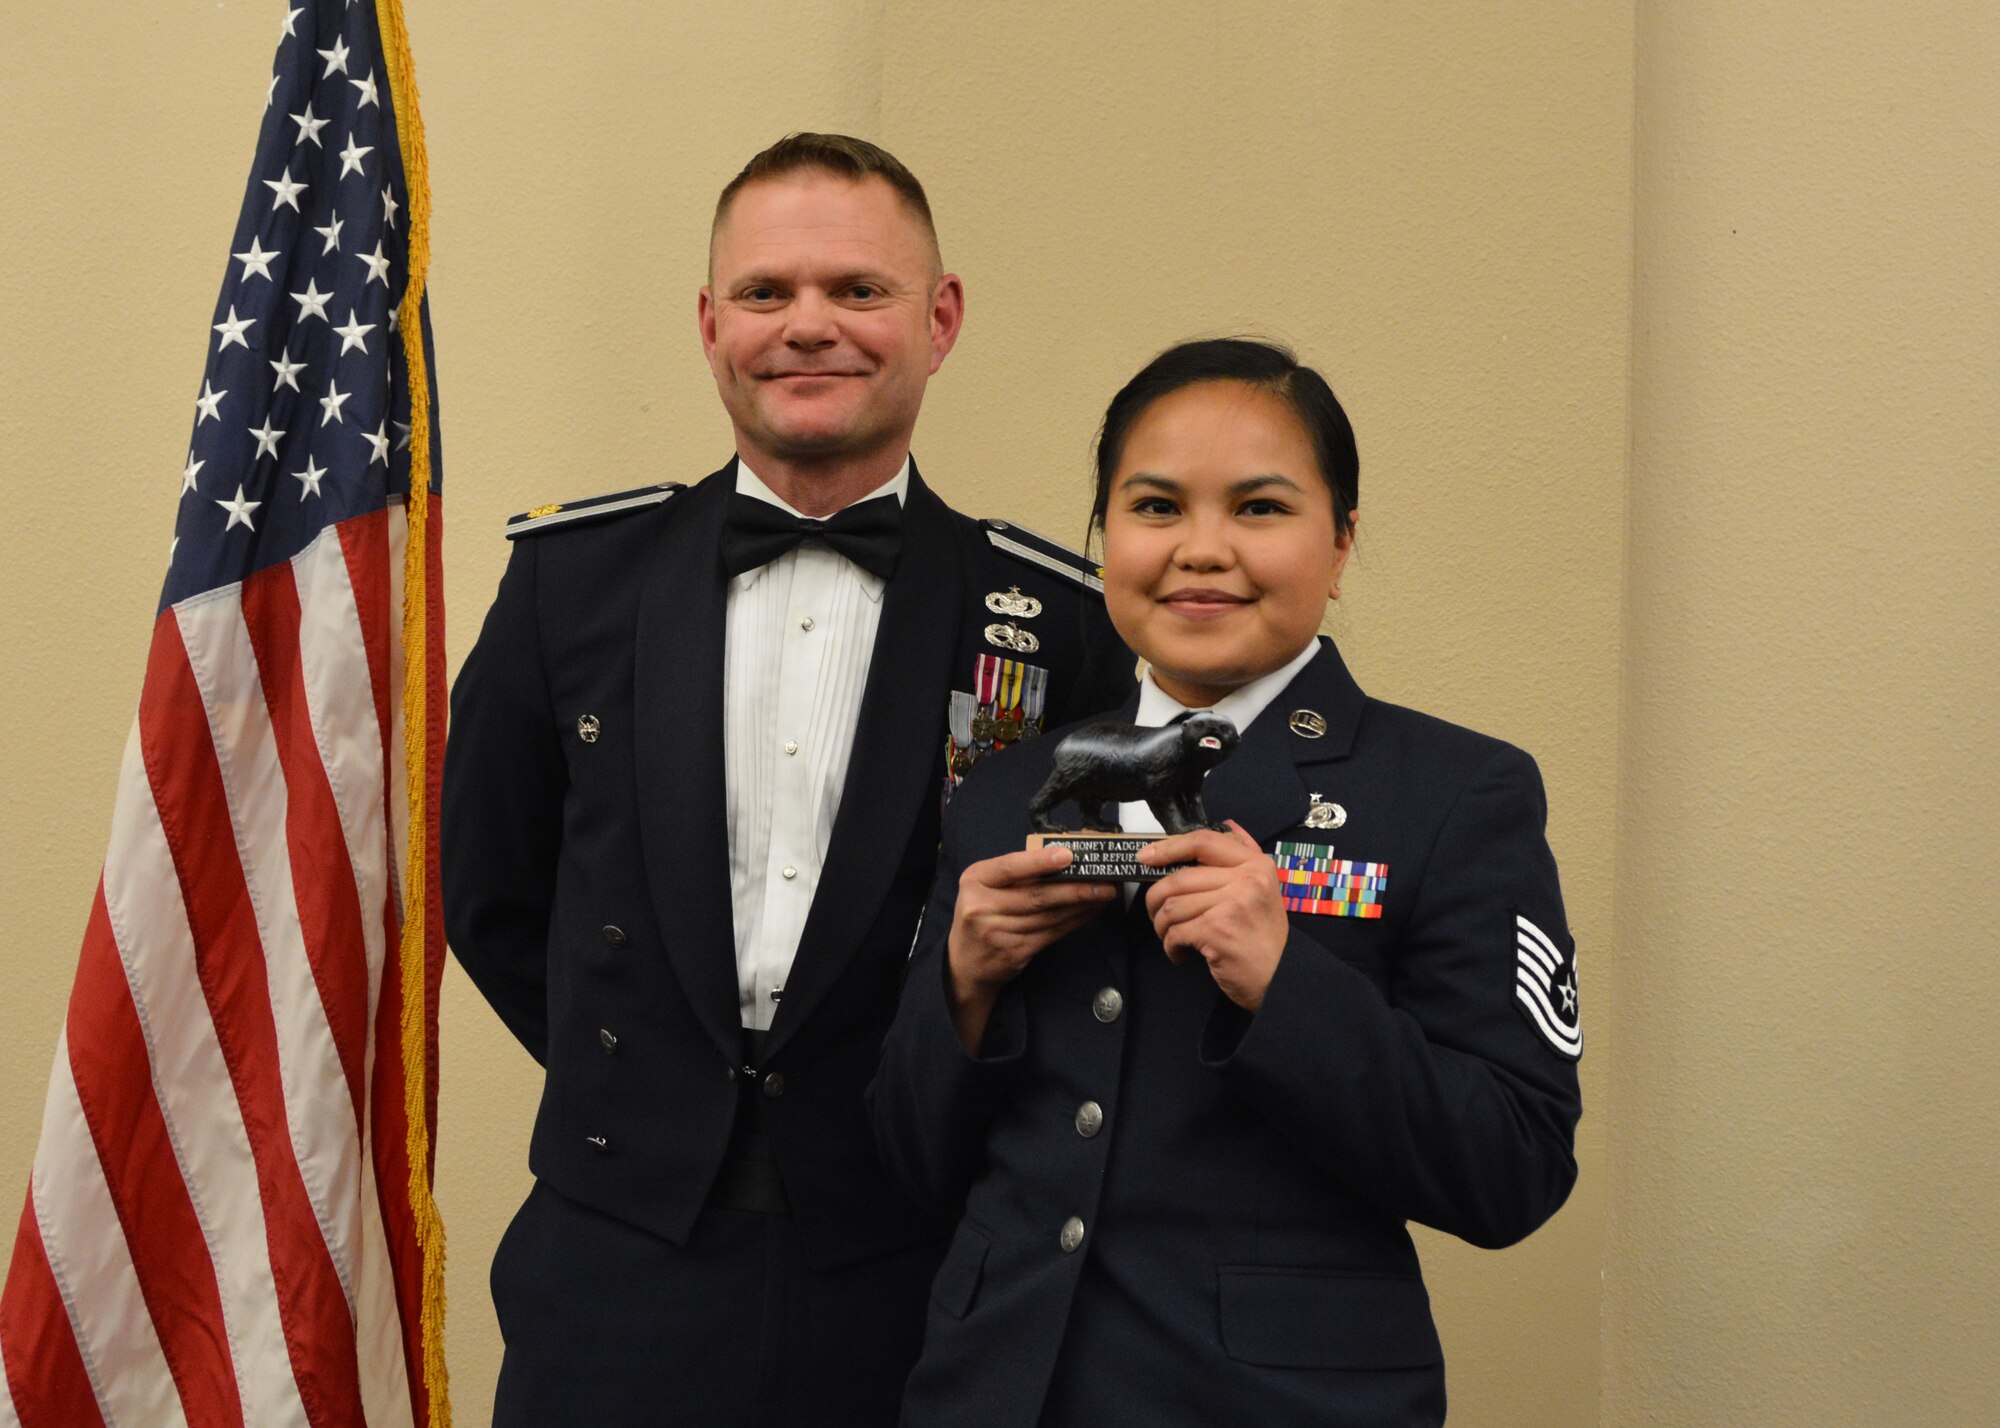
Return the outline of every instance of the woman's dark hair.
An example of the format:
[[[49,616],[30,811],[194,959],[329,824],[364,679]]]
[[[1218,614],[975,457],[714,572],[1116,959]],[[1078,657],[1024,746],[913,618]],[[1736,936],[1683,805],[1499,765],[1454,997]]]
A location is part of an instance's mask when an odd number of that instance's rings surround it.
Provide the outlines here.
[[[1152,404],[1177,390],[1208,381],[1236,381],[1267,391],[1288,402],[1314,449],[1321,476],[1332,493],[1336,530],[1344,536],[1351,531],[1350,513],[1358,506],[1358,452],[1349,419],[1326,381],[1317,371],[1299,363],[1291,350],[1275,342],[1246,338],[1222,338],[1184,342],[1159,353],[1116,394],[1108,406],[1096,443],[1096,485],[1090,530],[1101,533],[1108,508],[1112,478],[1133,425]]]

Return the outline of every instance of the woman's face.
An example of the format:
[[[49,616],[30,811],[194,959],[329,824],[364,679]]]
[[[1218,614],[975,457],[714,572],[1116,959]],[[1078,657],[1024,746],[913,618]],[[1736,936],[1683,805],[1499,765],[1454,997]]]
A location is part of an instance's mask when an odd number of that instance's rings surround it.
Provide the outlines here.
[[[1237,688],[1284,666],[1313,639],[1351,548],[1351,536],[1336,535],[1331,491],[1321,475],[1311,443],[1289,405],[1280,397],[1241,382],[1209,380],[1156,399],[1131,426],[1110,485],[1105,520],[1104,592],[1111,620],[1133,650],[1149,662],[1160,688],[1186,706],[1205,707]]]

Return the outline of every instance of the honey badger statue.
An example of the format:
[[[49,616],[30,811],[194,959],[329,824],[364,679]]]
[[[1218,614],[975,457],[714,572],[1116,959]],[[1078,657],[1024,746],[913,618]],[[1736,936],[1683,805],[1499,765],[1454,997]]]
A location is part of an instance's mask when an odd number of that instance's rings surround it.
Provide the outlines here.
[[[1241,735],[1228,718],[1203,710],[1169,726],[1149,728],[1114,721],[1084,725],[1063,738],[1055,750],[1050,774],[1028,804],[1031,827],[1038,833],[1069,832],[1052,818],[1053,809],[1066,800],[1075,800],[1088,830],[1107,827],[1106,804],[1145,801],[1167,834],[1179,835],[1210,826],[1201,800],[1202,784],[1205,774],[1237,747]]]

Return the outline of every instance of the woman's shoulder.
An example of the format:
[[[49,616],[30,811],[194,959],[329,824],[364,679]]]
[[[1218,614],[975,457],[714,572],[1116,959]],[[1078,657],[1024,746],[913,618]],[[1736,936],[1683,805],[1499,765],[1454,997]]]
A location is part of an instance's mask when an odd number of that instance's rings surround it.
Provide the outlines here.
[[[1505,739],[1423,711],[1370,697],[1366,699],[1357,728],[1353,755],[1357,760],[1394,765],[1413,787],[1427,787],[1449,800],[1477,781],[1496,780],[1540,791],[1540,770],[1532,754]]]

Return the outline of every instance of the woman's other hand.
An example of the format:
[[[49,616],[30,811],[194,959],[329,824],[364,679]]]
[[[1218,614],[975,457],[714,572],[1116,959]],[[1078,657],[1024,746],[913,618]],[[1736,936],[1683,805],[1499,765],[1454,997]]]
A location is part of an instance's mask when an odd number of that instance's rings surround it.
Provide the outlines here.
[[[1146,907],[1169,958],[1178,964],[1191,952],[1204,958],[1218,987],[1235,1004],[1253,1013],[1259,1009],[1290,935],[1277,867],[1243,828],[1231,820],[1227,832],[1207,830],[1165,838],[1140,851],[1139,861],[1151,865],[1194,863],[1153,884],[1146,894]]]

